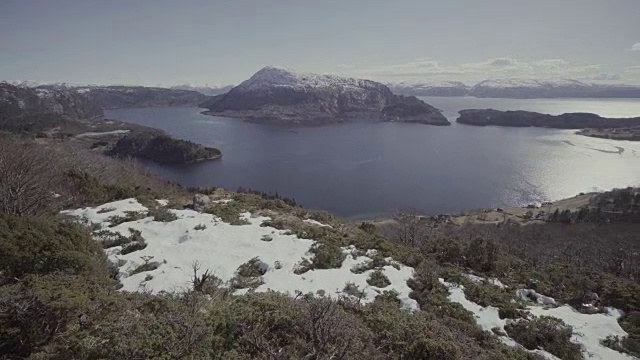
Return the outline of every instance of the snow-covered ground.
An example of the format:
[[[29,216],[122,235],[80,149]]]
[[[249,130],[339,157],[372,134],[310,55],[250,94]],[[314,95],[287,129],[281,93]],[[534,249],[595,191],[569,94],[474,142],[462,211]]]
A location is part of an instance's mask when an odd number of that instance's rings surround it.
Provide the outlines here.
[[[254,291],[273,290],[293,295],[298,292],[307,293],[322,290],[329,296],[335,297],[351,282],[364,292],[361,302],[365,303],[373,301],[376,295],[386,290],[396,290],[403,307],[414,310],[418,308],[417,302],[409,298],[410,289],[406,283],[413,275],[415,269],[394,263],[396,267],[389,265],[380,269],[392,283],[383,289],[367,285],[367,280],[374,269],[357,274],[350,270],[372,260],[367,256],[354,256],[355,248],[342,249],[348,255],[340,268],[333,269],[311,270],[298,275],[293,273],[303,258],[311,258],[309,251],[315,241],[311,239],[301,239],[285,230],[260,226],[268,217],[254,216],[249,213],[241,214],[249,225],[231,225],[212,215],[191,210],[169,210],[179,218],[170,222],[158,222],[149,217],[109,227],[111,215],[125,216],[127,211],[141,212],[148,210],[133,198],[109,203],[97,207],[63,211],[68,215],[84,218],[88,222],[101,224],[102,229],[117,232],[128,237],[131,229],[140,231],[147,244],[146,248],[124,255],[120,253],[122,246],[106,249],[109,259],[118,265],[122,276],[123,291],[178,292],[188,290],[193,274],[193,265],[198,262],[202,274],[206,269],[225,282],[231,280],[239,266],[256,257],[268,266],[267,272],[262,276],[264,283]],[[159,262],[159,267],[154,270],[128,275],[145,262]]]
[[[615,360],[624,360],[635,359],[632,356],[618,352],[604,346],[599,342],[611,335],[624,337],[628,334],[620,326],[617,320],[623,314],[619,310],[608,308],[606,314],[583,314],[567,305],[551,308],[540,305],[532,305],[525,308],[534,316],[551,316],[562,320],[568,325],[572,326],[574,331],[571,341],[582,345],[584,357],[588,359]],[[463,286],[458,285],[439,279],[441,283],[449,289],[449,300],[461,304],[464,308],[473,313],[477,323],[484,330],[490,331],[494,328],[503,329],[509,319],[500,319],[497,308],[491,306],[483,307],[465,298]],[[553,298],[538,294],[531,290],[524,289],[516,291],[516,296],[526,297],[526,295],[533,296],[539,304],[550,305],[558,304]],[[501,342],[511,346],[519,346],[514,340],[506,336],[500,336]],[[534,350],[534,352],[548,359],[558,359],[555,356],[542,350]],[[476,281],[484,281],[484,279],[477,277]]]
[[[101,132],[87,132],[76,135],[77,138],[92,137],[97,137],[101,136],[114,135],[125,134],[130,132],[130,130],[122,129],[121,130],[117,130]]]
[[[223,281],[228,282],[234,277],[239,266],[257,257],[266,268],[266,272],[262,277],[263,283],[254,290],[260,292],[272,290],[292,295],[321,291],[334,298],[343,293],[347,284],[355,285],[364,292],[361,300],[364,304],[373,301],[376,295],[386,290],[395,290],[403,308],[418,310],[418,303],[409,297],[410,289],[406,282],[414,275],[414,269],[387,258],[388,266],[380,268],[391,284],[384,288],[372,287],[366,282],[373,270],[356,273],[351,269],[363,267],[377,252],[371,249],[342,248],[346,256],[340,268],[312,270],[299,274],[295,273],[304,257],[309,259],[313,256],[309,251],[316,242],[312,239],[299,238],[288,231],[260,225],[270,218],[246,213],[241,216],[248,221],[248,225],[231,225],[212,215],[191,210],[170,210],[178,219],[170,222],[158,222],[149,217],[109,227],[111,216],[126,216],[128,212],[147,212],[147,208],[133,198],[109,203],[97,207],[63,211],[68,215],[79,217],[90,223],[100,224],[101,228],[129,236],[131,229],[139,231],[147,244],[146,248],[126,254],[121,254],[121,246],[106,249],[109,259],[119,266],[124,291],[179,292],[190,289],[194,263],[200,264],[200,273],[208,270]],[[610,308],[607,314],[582,314],[568,306],[548,307],[558,305],[553,299],[526,289],[514,290],[514,296],[537,300],[537,304],[528,305],[527,310],[534,316],[548,315],[561,319],[575,330],[571,341],[582,344],[586,359],[629,359],[633,357],[608,349],[599,343],[610,335],[627,336],[617,321],[622,313]],[[495,328],[503,330],[509,319],[500,319],[496,307],[483,307],[467,299],[463,287],[440,279],[449,291],[449,300],[460,304],[474,314],[477,323],[483,330],[490,331]],[[505,287],[498,279],[487,279],[471,274],[464,274],[471,281]],[[130,274],[141,265],[154,262],[159,265],[155,270]],[[507,345],[519,346],[514,340],[506,336],[500,336],[500,340]],[[540,349],[531,351],[550,359],[558,359],[553,355]],[[305,221],[315,226],[328,226],[314,221]],[[167,200],[158,200],[159,206],[167,206]],[[247,289],[240,289],[237,294],[245,293]]]

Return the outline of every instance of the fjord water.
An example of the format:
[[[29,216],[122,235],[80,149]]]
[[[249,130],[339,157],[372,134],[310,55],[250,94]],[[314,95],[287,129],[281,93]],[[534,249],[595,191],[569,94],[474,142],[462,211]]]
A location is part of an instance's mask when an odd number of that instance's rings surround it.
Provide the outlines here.
[[[144,163],[162,176],[188,186],[217,186],[234,190],[241,186],[293,197],[305,207],[326,210],[348,217],[366,219],[386,216],[400,209],[413,208],[431,214],[456,212],[476,208],[517,205],[569,197],[578,193],[640,184],[640,142],[617,141],[585,137],[568,130],[526,128],[476,127],[457,124],[447,127],[400,123],[358,122],[317,127],[279,127],[254,124],[232,119],[202,115],[199,108],[148,108],[110,110],[107,117],[162,129],[177,137],[220,148],[223,152],[222,160],[184,166],[170,167]],[[640,116],[640,101],[619,99],[531,100],[425,97],[425,101],[440,109],[454,123],[458,110],[470,108],[492,108],[500,110],[527,110],[553,114],[568,112],[590,112],[609,117],[625,117]]]

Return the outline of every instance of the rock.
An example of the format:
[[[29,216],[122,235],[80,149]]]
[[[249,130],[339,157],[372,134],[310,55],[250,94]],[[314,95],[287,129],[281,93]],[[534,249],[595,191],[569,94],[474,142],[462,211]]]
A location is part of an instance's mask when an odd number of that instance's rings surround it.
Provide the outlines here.
[[[206,208],[211,204],[211,200],[210,199],[207,195],[201,194],[195,194],[193,200],[193,206],[194,210],[198,211],[202,211]]]

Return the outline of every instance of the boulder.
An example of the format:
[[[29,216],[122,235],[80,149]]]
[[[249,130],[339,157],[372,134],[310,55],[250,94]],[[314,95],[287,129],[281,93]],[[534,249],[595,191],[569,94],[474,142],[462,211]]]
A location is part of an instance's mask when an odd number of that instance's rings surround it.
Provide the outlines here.
[[[201,194],[195,194],[193,200],[193,206],[194,210],[198,211],[202,211],[206,208],[211,204],[211,200],[210,199],[207,195]]]

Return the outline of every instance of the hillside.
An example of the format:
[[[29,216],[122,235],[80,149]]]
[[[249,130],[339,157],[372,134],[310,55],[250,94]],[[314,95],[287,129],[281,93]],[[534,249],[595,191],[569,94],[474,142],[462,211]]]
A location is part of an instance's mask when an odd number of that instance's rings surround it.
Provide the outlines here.
[[[161,164],[184,164],[221,158],[221,152],[217,149],[174,138],[159,130],[115,120],[107,120],[101,119],[103,112],[101,108],[88,93],[60,86],[55,89],[20,87],[0,82],[0,130],[10,133],[17,133],[30,137],[63,139],[70,138],[87,148],[117,157],[133,157],[151,160]]]
[[[632,359],[640,353],[639,273],[637,223],[611,221],[598,224],[578,222],[504,226],[442,223],[414,214],[400,214],[382,227],[367,223],[353,223],[324,212],[304,209],[278,196],[244,190],[241,194],[220,189],[184,190],[122,161],[85,149],[77,140],[55,141],[44,138],[35,143],[0,137],[0,172],[7,174],[0,186],[0,275],[0,352],[9,358],[184,358],[267,359],[274,353],[286,359],[310,358],[329,359],[338,351],[347,359],[529,359]],[[636,211],[637,191],[626,189],[593,197],[592,206],[606,210]],[[25,193],[12,190],[27,183]]]
[[[193,90],[170,89],[166,88],[137,86],[78,86],[56,85],[41,85],[36,89],[55,90],[61,90],[71,92],[82,95],[103,109],[134,108],[157,107],[167,107],[196,106],[206,100],[208,96]]]
[[[450,124],[440,111],[416,98],[406,98],[395,95],[383,84],[371,81],[327,75],[303,74],[275,67],[265,67],[251,77],[225,94],[217,96],[200,105],[209,109],[205,114],[233,117],[264,123],[316,124],[345,121],[353,119],[399,121],[408,121],[436,125],[446,125]]]
[[[0,82],[0,115],[4,119],[15,117],[23,117],[34,114],[41,114],[46,113],[59,115],[79,119],[89,119],[99,117],[103,115],[103,113],[99,106],[89,98],[73,91],[20,87],[4,82]]]
[[[525,111],[502,111],[490,109],[471,109],[469,110],[460,110],[458,119],[455,121],[462,124],[481,126],[487,126],[491,125],[496,126],[521,127],[539,127],[563,129],[581,129],[592,128],[596,129],[613,128],[621,128],[640,125],[640,117],[636,118],[603,118],[598,115],[589,113],[567,113],[559,115],[551,115]]]

